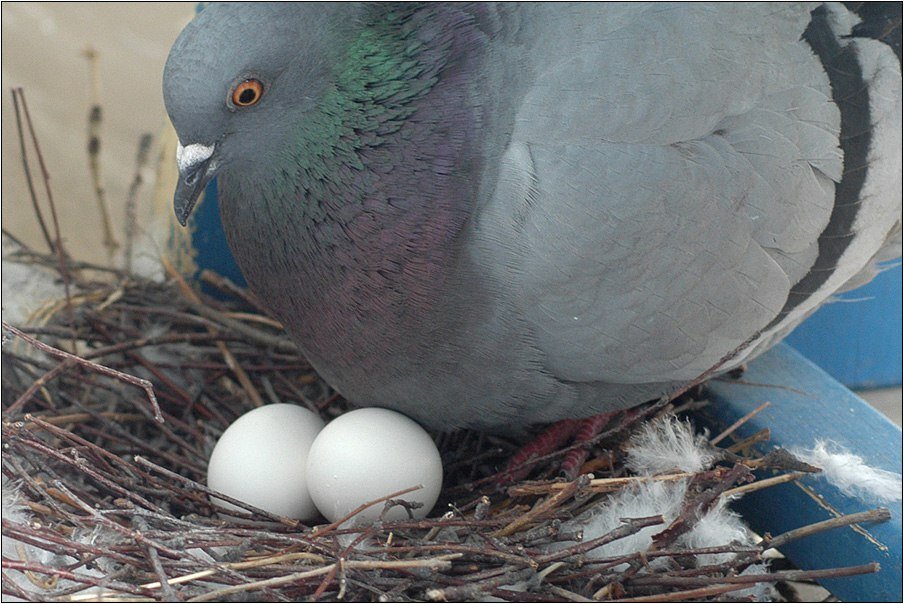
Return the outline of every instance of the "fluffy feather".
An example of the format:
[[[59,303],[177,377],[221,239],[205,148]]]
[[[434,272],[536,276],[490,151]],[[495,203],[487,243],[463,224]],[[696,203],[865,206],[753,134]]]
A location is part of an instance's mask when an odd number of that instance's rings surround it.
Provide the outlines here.
[[[709,468],[713,461],[715,455],[708,443],[706,432],[696,435],[690,421],[683,421],[674,416],[667,416],[646,423],[629,439],[627,453],[627,467],[636,473],[646,475],[652,475],[676,469],[686,472],[697,472]]]
[[[863,459],[836,443],[829,441],[817,440],[812,449],[796,449],[791,452],[807,463],[823,469],[822,476],[830,483],[849,496],[856,497],[864,501],[891,502],[902,500],[902,475],[866,465]]]
[[[617,528],[625,518],[638,518],[661,514],[665,518],[666,525],[646,527],[633,535],[601,546],[588,553],[589,557],[600,558],[625,555],[647,550],[652,543],[652,537],[674,520],[681,512],[686,494],[687,485],[685,481],[673,482],[643,482],[636,486],[624,489],[598,505],[590,514],[576,520],[571,528],[582,528],[585,542],[599,537]],[[702,517],[698,520],[693,529],[681,537],[676,543],[677,547],[696,548],[721,546],[733,543],[749,546],[753,542],[751,534],[739,516],[730,510],[724,501],[720,501]],[[698,567],[721,563],[734,558],[734,553],[700,555],[697,559]],[[655,559],[650,562],[654,566],[660,563]]]

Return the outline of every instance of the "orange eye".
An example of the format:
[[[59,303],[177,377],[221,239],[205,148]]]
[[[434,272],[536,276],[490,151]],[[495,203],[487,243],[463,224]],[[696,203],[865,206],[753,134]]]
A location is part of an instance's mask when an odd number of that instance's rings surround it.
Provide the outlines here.
[[[264,87],[262,83],[256,79],[249,79],[241,82],[235,87],[232,93],[232,102],[237,107],[247,107],[257,104],[263,95]]]

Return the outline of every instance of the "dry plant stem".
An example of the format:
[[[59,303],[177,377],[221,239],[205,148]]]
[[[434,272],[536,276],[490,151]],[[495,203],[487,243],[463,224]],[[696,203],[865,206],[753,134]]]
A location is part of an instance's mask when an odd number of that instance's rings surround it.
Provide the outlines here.
[[[135,236],[138,230],[138,223],[136,206],[138,193],[143,183],[143,178],[142,174],[148,163],[149,152],[153,138],[150,134],[146,133],[140,136],[136,158],[136,168],[128,193],[125,206],[125,271],[131,275],[133,271],[133,252]]]
[[[405,494],[424,488],[420,485],[416,485],[385,496],[362,504],[340,519],[330,524],[320,527],[315,527],[316,535],[321,537],[337,529],[345,523],[350,520],[363,511],[378,504],[383,503],[389,500],[398,498]]]
[[[469,582],[460,586],[453,586],[440,589],[429,589],[425,594],[427,600],[445,602],[468,601],[485,601],[489,591],[501,585],[515,583],[529,579],[536,573],[533,569],[521,569],[505,573],[503,576],[476,582]]]
[[[768,401],[763,403],[739,419],[714,438],[710,440],[710,445],[716,445],[736,430],[742,425],[770,406],[772,404]]]
[[[734,444],[724,449],[730,453],[738,453],[759,442],[768,441],[771,437],[771,431],[768,427],[762,429],[748,437],[735,443]]]
[[[335,571],[339,562],[313,570],[293,573],[286,575],[216,590],[187,600],[191,602],[202,602],[219,600],[230,595],[258,589],[265,587],[270,587],[303,581],[310,578],[318,577]],[[426,559],[416,559],[397,561],[344,561],[346,568],[355,569],[411,570],[416,569],[427,569],[433,571],[448,570],[451,566],[451,560],[458,558],[457,553]]]
[[[51,237],[38,202],[29,163],[28,161],[22,121],[20,111],[19,98],[17,89],[12,89],[12,96],[16,120],[19,145],[22,162],[34,214],[48,248],[49,252],[54,253],[56,249],[54,241]]]
[[[612,478],[590,479],[587,484],[586,490],[595,493],[606,493],[618,490],[628,485],[649,482],[670,482],[690,478],[696,474],[685,472],[650,476],[635,476]],[[511,497],[538,495],[561,491],[574,483],[568,482],[556,482],[545,484],[535,484],[527,483],[509,488],[507,492]]]
[[[35,416],[36,419],[50,425],[72,425],[91,420],[96,416],[88,413],[73,413],[71,414],[52,416]],[[145,415],[114,412],[102,412],[97,415],[115,422],[123,423],[144,421],[146,419]],[[25,429],[34,429],[37,425],[34,421],[25,424]]]
[[[494,534],[497,537],[505,537],[517,532],[523,528],[541,518],[557,507],[563,502],[573,496],[588,485],[589,479],[588,475],[584,475],[569,483],[554,495],[545,501],[536,505],[530,512],[518,518],[510,524]]]
[[[75,362],[71,359],[64,359],[52,369],[41,376],[36,380],[32,384],[15,402],[6,409],[5,413],[12,415],[19,410],[41,389],[50,381],[62,373],[74,366]]]
[[[211,489],[202,484],[171,471],[156,464],[141,456],[136,455],[134,458],[135,463],[142,466],[159,473],[169,478],[177,480],[209,496],[214,497],[247,510],[252,513],[261,516],[269,518],[275,521],[292,528],[296,528],[302,525],[300,521],[268,512],[252,505]],[[235,513],[231,509],[229,513]]]
[[[236,377],[255,407],[260,407],[264,404],[261,396],[254,386],[246,373],[224,342],[217,340],[217,346],[230,369]],[[197,295],[168,260],[161,258],[168,274],[175,280],[180,291],[185,298],[191,303],[195,305],[200,305],[201,301]]]
[[[781,580],[790,581],[803,581],[851,576],[878,572],[881,568],[877,562],[864,565],[828,569],[806,570],[795,570],[777,571],[767,574],[714,577],[701,575],[690,577],[683,577],[663,575],[636,577],[631,580],[632,585],[643,586],[655,586],[688,587],[703,585],[732,584],[747,585],[762,582],[772,582]]]
[[[104,577],[96,577],[88,575],[79,574],[56,567],[42,565],[38,563],[4,559],[1,567],[12,570],[28,571],[57,577],[89,586],[102,587],[106,589],[113,589],[117,591],[142,596],[146,598],[153,598],[153,592],[121,581],[111,581]]]
[[[240,287],[227,278],[207,269],[203,269],[200,275],[201,280],[234,297],[241,300],[248,306],[254,309],[262,315],[266,316],[267,312],[262,303],[258,300],[256,296],[245,288]]]
[[[77,356],[50,346],[32,337],[3,321],[2,326],[3,330],[11,333],[43,352],[55,357],[70,361],[77,365],[82,366],[101,374],[109,376],[138,387],[144,390],[151,405],[155,421],[164,423],[163,417],[154,392],[153,385],[147,380],[126,374],[99,364],[81,358]]]
[[[793,481],[807,475],[805,472],[791,472],[791,473],[775,476],[770,478],[757,481],[744,485],[730,489],[724,492],[722,496],[727,498],[745,494],[780,484]]]
[[[54,233],[54,243],[53,250],[56,252],[60,274],[63,280],[67,312],[70,326],[75,332],[73,310],[71,301],[70,282],[71,278],[69,268],[67,264],[67,255],[64,249],[57,212],[50,185],[50,174],[46,167],[37,137],[30,116],[23,88],[14,88],[14,97],[18,96],[25,119],[41,172],[47,199],[51,215]],[[25,156],[23,153],[23,161],[27,161]],[[75,342],[73,341],[73,350],[75,350]]]
[[[875,509],[846,515],[798,528],[765,540],[766,546],[777,549],[790,542],[799,539],[832,529],[865,522],[884,522],[891,518],[890,510],[883,508]]]
[[[102,108],[99,102],[100,92],[97,52],[93,48],[89,47],[82,51],[89,64],[91,86],[90,90],[92,102],[89,112],[88,127],[88,143],[87,148],[91,177],[97,203],[101,218],[101,225],[103,232],[103,244],[107,251],[109,260],[112,265],[116,250],[119,246],[113,233],[112,223],[106,201],[106,193],[101,172],[100,152],[101,148],[100,130],[102,123]]]
[[[718,585],[713,586],[675,592],[610,600],[612,602],[652,603],[667,602],[676,602],[685,601],[690,602],[701,601],[706,598],[744,589],[747,586],[739,585]]]
[[[183,599],[173,590],[162,564],[157,550],[149,544],[145,544],[145,550],[147,553],[153,569],[158,578],[162,595],[165,601],[170,602],[179,602]],[[146,533],[148,529],[147,522],[138,515],[132,519],[133,526],[141,532]]]
[[[598,547],[634,534],[646,527],[659,525],[664,523],[664,518],[660,515],[645,518],[625,519],[623,524],[609,532],[595,539],[573,545],[552,553],[540,556],[535,559],[538,564],[545,564],[566,559],[572,556],[583,554]]]
[[[190,307],[199,314],[254,342],[285,352],[298,354],[298,347],[286,337],[267,334],[227,316],[223,313],[201,303],[199,299],[195,298],[190,301]]]

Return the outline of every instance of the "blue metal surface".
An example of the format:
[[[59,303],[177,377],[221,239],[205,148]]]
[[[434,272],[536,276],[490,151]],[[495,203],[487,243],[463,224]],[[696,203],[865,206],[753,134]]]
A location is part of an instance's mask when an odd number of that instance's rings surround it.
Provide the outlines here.
[[[227,243],[220,216],[217,193],[217,180],[213,179],[208,185],[202,198],[197,205],[189,220],[188,224],[196,271],[192,276],[196,279],[202,270],[208,269],[230,279],[235,283],[243,287],[247,285]],[[202,283],[202,292],[216,294],[214,290],[209,291],[206,285]]]
[[[738,437],[746,437],[764,428],[771,429],[772,441],[758,446],[765,452],[773,446],[811,448],[817,439],[831,440],[862,457],[868,465],[898,473],[902,472],[902,431],[882,415],[797,352],[783,344],[774,348],[751,363],[748,370],[738,382],[722,378],[710,382],[712,404],[700,416],[715,430],[721,430],[768,400],[773,405],[740,427]],[[843,494],[820,477],[808,477],[802,480],[751,493],[732,505],[756,532],[774,535],[843,514],[881,507],[890,508],[892,520],[886,523],[861,526],[862,532],[848,526],[812,536],[784,546],[781,551],[801,568],[810,569],[860,565],[875,561],[882,565],[880,573],[821,582],[826,588],[843,601],[902,601],[902,507],[900,501],[890,505],[861,501]]]
[[[784,340],[843,384],[854,390],[898,385],[902,383],[902,270],[899,266],[883,272],[866,286],[839,296],[843,301],[825,305]]]

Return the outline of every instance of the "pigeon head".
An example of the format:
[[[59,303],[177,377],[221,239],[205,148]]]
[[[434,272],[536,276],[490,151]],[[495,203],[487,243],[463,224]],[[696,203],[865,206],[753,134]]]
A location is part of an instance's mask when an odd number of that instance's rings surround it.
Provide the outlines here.
[[[329,69],[355,21],[353,7],[278,3],[227,3],[208,6],[183,30],[171,50],[164,70],[163,90],[166,109],[178,135],[177,161],[180,175],[174,199],[174,208],[178,219],[184,225],[205,185],[216,175],[231,168],[247,169],[254,165],[266,165],[283,152],[290,132],[286,125],[300,123],[317,105],[330,86],[331,73]]]

